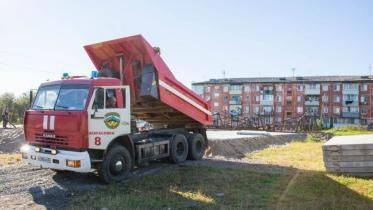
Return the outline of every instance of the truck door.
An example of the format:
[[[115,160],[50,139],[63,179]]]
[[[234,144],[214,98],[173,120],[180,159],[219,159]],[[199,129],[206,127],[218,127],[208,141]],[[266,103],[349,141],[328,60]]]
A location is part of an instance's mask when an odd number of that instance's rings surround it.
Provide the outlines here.
[[[89,141],[89,148],[94,149],[106,149],[109,143],[114,139],[119,136],[130,133],[131,128],[130,123],[130,95],[128,86],[113,86],[109,87],[95,87],[88,109],[88,119]]]

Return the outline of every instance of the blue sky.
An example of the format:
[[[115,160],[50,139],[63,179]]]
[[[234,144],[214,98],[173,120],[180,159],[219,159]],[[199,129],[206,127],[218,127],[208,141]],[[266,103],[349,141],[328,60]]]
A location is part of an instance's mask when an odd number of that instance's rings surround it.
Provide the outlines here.
[[[314,0],[304,1],[267,0],[257,1],[150,1],[81,1],[5,0],[0,0],[0,92],[11,91],[18,94],[37,87],[40,82],[57,79],[65,72],[78,75],[89,75],[94,68],[81,46],[88,44],[135,34],[142,34],[152,45],[160,47],[164,59],[179,80],[189,86],[191,82],[223,77],[223,69],[229,77],[292,76],[291,68],[296,68],[296,75],[357,75],[369,73],[368,66],[373,63],[373,1],[318,1]]]

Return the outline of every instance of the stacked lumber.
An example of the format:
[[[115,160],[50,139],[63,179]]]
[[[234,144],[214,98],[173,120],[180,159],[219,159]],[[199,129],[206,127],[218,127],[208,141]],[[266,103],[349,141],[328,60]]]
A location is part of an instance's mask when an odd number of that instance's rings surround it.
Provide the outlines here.
[[[373,177],[373,135],[356,135],[352,136],[341,136],[333,137],[323,145],[323,156],[325,167],[327,171],[337,173],[356,176],[364,176]]]

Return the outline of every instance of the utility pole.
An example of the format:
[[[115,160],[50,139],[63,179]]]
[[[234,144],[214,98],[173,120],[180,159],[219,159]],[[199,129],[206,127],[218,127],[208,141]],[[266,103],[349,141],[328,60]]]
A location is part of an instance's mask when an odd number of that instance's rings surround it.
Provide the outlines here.
[[[291,69],[293,74],[293,78],[295,78],[295,70],[297,69],[293,68]]]
[[[226,71],[224,70],[222,71],[223,75],[223,79],[225,79],[226,75]]]

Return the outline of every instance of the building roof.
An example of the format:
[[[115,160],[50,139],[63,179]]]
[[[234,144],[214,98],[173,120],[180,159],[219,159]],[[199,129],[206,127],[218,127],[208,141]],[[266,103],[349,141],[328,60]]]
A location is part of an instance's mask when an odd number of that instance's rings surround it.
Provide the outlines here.
[[[197,82],[193,82],[192,85],[215,84],[231,84],[254,83],[302,83],[325,82],[347,82],[368,81],[373,82],[373,76],[298,76],[296,77],[263,77],[241,78],[235,78],[215,79],[211,79],[207,81]]]

